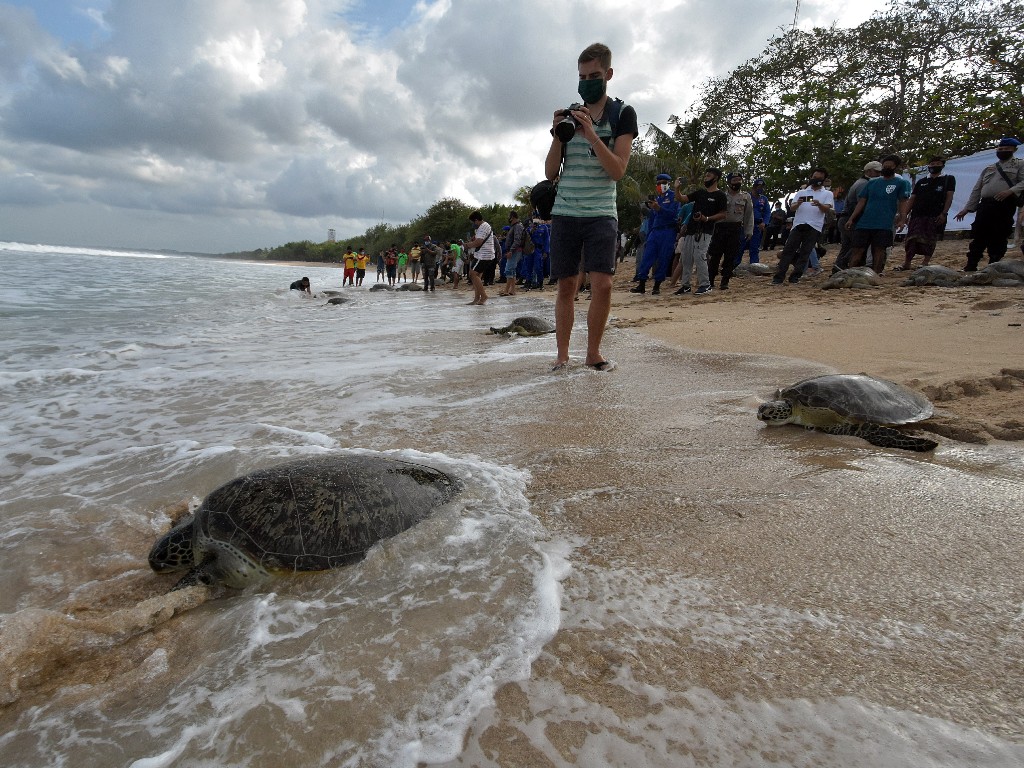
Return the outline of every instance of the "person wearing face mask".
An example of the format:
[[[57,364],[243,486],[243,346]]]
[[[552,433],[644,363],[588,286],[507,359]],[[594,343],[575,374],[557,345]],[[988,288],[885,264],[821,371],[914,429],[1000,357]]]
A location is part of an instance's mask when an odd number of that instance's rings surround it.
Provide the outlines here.
[[[596,43],[587,47],[577,58],[578,92],[584,104],[570,111],[575,124],[574,136],[564,144],[556,130],[565,117],[565,107],[553,112],[552,139],[545,161],[545,179],[559,182],[551,217],[550,273],[557,282],[555,313],[557,357],[551,370],[563,370],[569,362],[569,344],[575,316],[575,299],[582,272],[590,273],[591,297],[587,320],[588,332],[585,366],[598,371],[611,370],[615,365],[603,356],[600,346],[609,316],[618,232],[616,196],[617,183],[626,173],[633,139],[638,135],[637,116],[633,108],[609,97],[605,88],[613,76],[612,53],[606,45]]]
[[[638,284],[631,292],[641,294],[645,293],[646,280],[652,268],[654,269],[654,284],[651,295],[657,295],[671,263],[676,234],[676,219],[681,207],[670,187],[672,178],[668,173],[657,174],[655,192],[645,203],[648,222],[648,234],[641,262],[637,270]]]
[[[716,227],[708,248],[709,276],[712,286],[721,266],[721,277],[720,290],[729,289],[729,284],[737,258],[741,252],[741,244],[745,236],[748,240],[753,232],[753,203],[749,193],[742,191],[743,176],[739,173],[731,173],[727,178],[727,203],[726,216]]]
[[[907,236],[905,242],[905,258],[903,264],[896,267],[894,271],[910,271],[915,254],[921,254],[923,258],[922,265],[927,267],[934,252],[937,240],[941,238],[945,230],[947,215],[953,199],[956,182],[955,177],[943,174],[945,159],[941,156],[932,156],[928,164],[928,176],[917,180],[908,203],[909,215]]]
[[[902,226],[906,218],[911,188],[908,180],[898,175],[903,160],[898,155],[888,155],[882,159],[882,175],[866,184],[859,193],[857,204],[846,225],[852,232],[852,244],[851,267],[863,266],[869,245],[872,253],[872,267],[879,275],[883,272],[887,257],[887,249],[894,243],[894,230]]]
[[[1002,137],[996,148],[997,162],[983,169],[963,209],[954,216],[960,222],[970,212],[976,212],[971,231],[971,238],[965,271],[975,272],[987,248],[990,263],[998,262],[1005,254],[1013,225],[1015,209],[1024,203],[1024,161],[1014,156],[1021,142],[1011,137]]]
[[[856,206],[860,191],[872,178],[876,178],[881,174],[882,164],[877,161],[870,161],[863,167],[863,175],[852,184],[846,195],[843,210],[839,215],[837,223],[840,239],[840,250],[836,257],[836,261],[832,269],[832,274],[849,267],[849,263],[852,252],[851,232],[845,225]]]
[[[682,179],[676,179],[674,186],[676,201],[685,204],[692,203],[693,207],[681,248],[679,261],[672,275],[672,284],[682,281],[682,285],[673,295],[685,295],[691,292],[691,277],[695,268],[697,275],[697,289],[693,295],[705,295],[712,292],[711,280],[708,270],[707,253],[716,226],[727,216],[728,199],[725,193],[717,188],[722,172],[717,168],[707,168],[704,175],[703,188],[686,194],[680,192]]]
[[[791,205],[793,216],[793,225],[780,256],[777,270],[771,282],[775,285],[782,285],[790,268],[794,267],[789,279],[790,284],[799,282],[807,266],[810,254],[816,245],[824,226],[826,213],[833,208],[834,200],[832,192],[824,188],[824,182],[828,175],[826,169],[819,167],[812,170],[809,179],[809,185],[794,196]]]
[[[772,208],[771,203],[765,193],[765,179],[758,178],[753,181],[751,195],[753,210],[753,234],[745,238],[741,244],[741,248],[735,263],[737,267],[742,261],[743,254],[749,250],[749,264],[759,263],[759,252],[771,218]]]

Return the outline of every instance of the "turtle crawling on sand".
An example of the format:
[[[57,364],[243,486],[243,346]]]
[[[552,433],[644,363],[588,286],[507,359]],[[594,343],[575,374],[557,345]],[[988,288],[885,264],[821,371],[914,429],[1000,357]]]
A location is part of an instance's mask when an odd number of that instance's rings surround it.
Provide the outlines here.
[[[930,418],[934,408],[927,398],[896,383],[862,374],[834,374],[809,378],[777,392],[776,400],[761,404],[756,417],[770,426],[795,424],[833,434],[858,436],[877,446],[923,452],[935,449],[938,445],[934,441],[910,435],[894,427]]]
[[[854,267],[836,272],[830,276],[822,286],[822,289],[855,288],[869,288],[878,286],[882,284],[882,280],[874,270],[866,267]]]
[[[149,555],[150,568],[159,573],[188,570],[174,589],[199,584],[213,585],[220,583],[237,589],[264,580],[277,573],[324,570],[358,562],[376,542],[393,536],[415,525],[462,490],[458,480],[433,467],[381,456],[337,455],[302,459],[264,469],[232,480],[211,492],[197,510],[156,542]]]
[[[490,333],[495,334],[508,334],[515,333],[521,336],[537,336],[555,332],[555,327],[554,323],[546,319],[533,316],[524,316],[513,319],[508,326],[501,328],[490,327]]]

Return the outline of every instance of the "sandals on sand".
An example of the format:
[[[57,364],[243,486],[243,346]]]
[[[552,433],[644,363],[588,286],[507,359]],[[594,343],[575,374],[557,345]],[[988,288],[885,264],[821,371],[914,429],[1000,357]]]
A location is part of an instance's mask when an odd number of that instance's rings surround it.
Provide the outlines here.
[[[617,366],[613,361],[606,359],[593,364],[587,364],[586,367],[599,372],[606,372],[614,370]]]

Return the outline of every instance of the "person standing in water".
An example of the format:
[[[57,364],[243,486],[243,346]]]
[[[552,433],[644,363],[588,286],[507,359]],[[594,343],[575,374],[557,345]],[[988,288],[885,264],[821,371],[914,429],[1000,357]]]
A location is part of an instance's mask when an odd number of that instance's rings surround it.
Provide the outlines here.
[[[578,56],[578,92],[584,103],[569,111],[563,107],[553,112],[552,139],[545,161],[545,178],[559,181],[551,221],[551,276],[558,284],[555,312],[557,356],[552,370],[564,369],[569,360],[569,345],[575,317],[575,299],[582,271],[590,274],[591,298],[587,321],[588,335],[585,365],[597,371],[611,370],[615,365],[603,356],[600,346],[609,316],[618,231],[616,198],[617,182],[626,174],[632,141],[638,134],[636,110],[619,100],[608,98],[607,83],[613,78],[612,51],[602,43],[593,43]],[[566,142],[561,140],[567,118],[574,123],[574,133]]]

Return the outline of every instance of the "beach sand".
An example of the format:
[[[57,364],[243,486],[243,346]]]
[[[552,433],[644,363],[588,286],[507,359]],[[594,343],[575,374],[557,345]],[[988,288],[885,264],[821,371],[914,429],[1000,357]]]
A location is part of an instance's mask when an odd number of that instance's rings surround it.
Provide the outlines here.
[[[1024,289],[982,286],[955,288],[901,286],[906,275],[886,270],[883,285],[873,289],[819,290],[829,275],[830,257],[823,272],[796,285],[772,286],[770,278],[737,274],[727,291],[714,290],[708,297],[675,297],[668,291],[659,296],[629,294],[632,263],[617,276],[611,326],[640,328],[644,333],[676,346],[718,352],[765,354],[815,361],[847,373],[866,373],[902,383],[927,395],[936,404],[938,415],[925,428],[965,441],[1024,440]],[[932,263],[959,269],[964,266],[967,241],[941,241]],[[897,243],[890,265],[902,264],[902,247]],[[762,262],[774,265],[779,250],[762,254]]]
[[[473,424],[469,447],[498,452],[531,472],[530,504],[553,535],[574,543],[562,601],[562,626],[522,682],[505,685],[474,723],[456,765],[1011,765],[1024,760],[1024,653],[1020,620],[1024,589],[1019,563],[1024,551],[1020,444],[1024,431],[1024,294],[1020,288],[915,288],[899,286],[904,276],[889,271],[877,290],[822,290],[827,271],[794,286],[773,287],[767,277],[736,277],[730,290],[699,298],[629,294],[633,263],[624,263],[616,279],[605,353],[621,364],[614,373],[555,375],[544,402],[506,433]],[[881,451],[853,438],[835,438],[790,428],[764,429],[752,417],[760,397],[824,367],[890,378],[930,395],[938,411],[924,428],[943,436],[935,456]],[[941,243],[934,262],[961,268],[966,242]],[[587,301],[580,298],[576,326],[581,331]],[[666,345],[638,340],[631,328]]]

